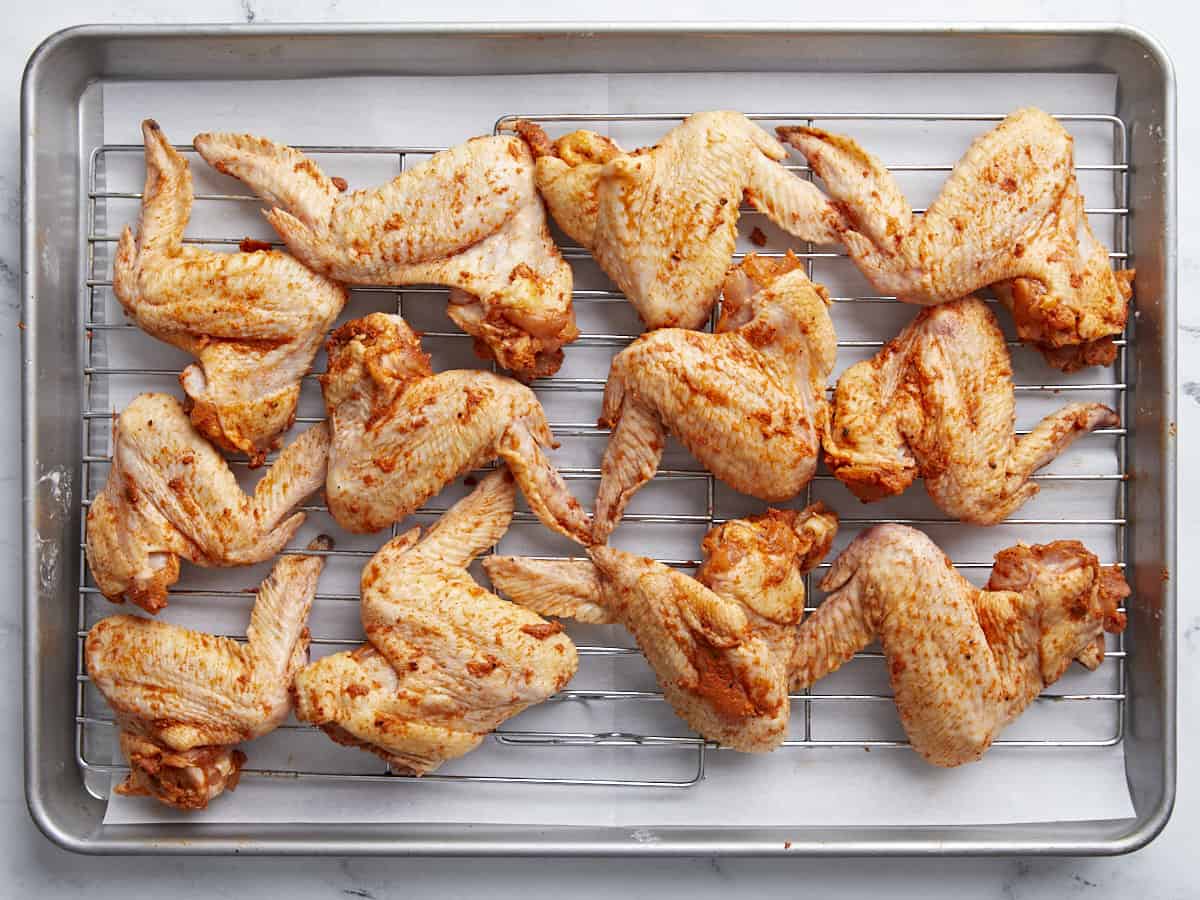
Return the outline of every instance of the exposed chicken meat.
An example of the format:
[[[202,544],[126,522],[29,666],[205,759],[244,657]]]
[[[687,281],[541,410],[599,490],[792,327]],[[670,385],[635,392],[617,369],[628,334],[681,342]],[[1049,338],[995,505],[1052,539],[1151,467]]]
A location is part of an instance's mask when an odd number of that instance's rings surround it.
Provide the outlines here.
[[[203,809],[217,795],[236,786],[246,756],[233,745],[263,736],[285,721],[290,709],[289,685],[296,670],[306,662],[309,639],[306,623],[324,561],[319,556],[289,556],[281,558],[257,592],[245,643],[158,621],[121,614],[103,619],[91,627],[85,643],[85,662],[91,680],[118,716],[121,750],[131,769],[128,779],[116,788],[118,793],[150,796],[179,809]],[[310,544],[309,550],[327,550],[333,545],[323,536]]]
[[[1096,557],[1075,540],[1030,547],[1023,544],[999,552],[987,590],[975,588],[956,571],[948,558],[922,532],[900,525],[880,525],[863,532],[835,561],[820,586],[830,594],[799,630],[793,665],[793,689],[802,689],[840,666],[878,637],[884,652],[901,721],[916,752],[936,766],[954,766],[980,759],[1002,728],[1015,719],[1044,688],[1059,678],[1073,659],[1093,669],[1104,659],[1104,632],[1119,633],[1126,623],[1117,605],[1130,591],[1117,567],[1100,567]]]
[[[917,218],[885,167],[851,139],[810,127],[777,128],[780,138],[802,152],[844,214],[840,237],[859,267],[878,289],[911,303],[936,304],[956,300],[990,285],[1013,313],[1020,338],[1037,346],[1051,365],[1069,372],[1087,365],[1108,365],[1115,357],[1113,338],[1124,329],[1134,271],[1112,271],[1107,252],[1091,231],[1075,176],[1072,138],[1054,118],[1035,108],[1020,109],[974,142],[952,172],[937,200]]]
[[[527,379],[554,373],[562,363],[562,347],[578,337],[572,306],[572,273],[551,239],[533,177],[533,160],[523,142],[514,137],[481,137],[436,154],[379,188],[346,194],[309,159],[295,149],[249,135],[210,133],[195,137],[195,149],[218,170],[241,180],[274,207],[266,216],[294,254],[315,269],[341,281],[359,284],[440,284],[451,288],[449,314],[456,324],[475,338],[478,352]]]
[[[190,403],[192,421],[205,436],[227,450],[245,453],[256,466],[278,445],[280,435],[293,425],[301,380],[309,368],[325,334],[345,304],[346,292],[340,285],[313,272],[288,254],[272,251],[216,253],[181,243],[193,202],[192,178],[187,161],[171,146],[156,122],[147,119],[142,125],[147,173],[137,237],[127,226],[117,246],[112,290],[128,314],[148,333],[193,355],[199,361],[187,367],[179,378]]]
[[[498,589],[517,603],[547,615],[570,617],[586,623],[619,622],[633,633],[657,677],[666,699],[689,726],[705,737],[745,752],[764,752],[776,748],[785,738],[789,720],[788,669],[794,650],[796,627],[803,615],[805,598],[803,577],[826,554],[837,528],[837,517],[818,503],[802,512],[771,510],[762,516],[728,522],[709,533],[702,545],[707,558],[695,579],[662,563],[602,546],[589,548],[590,561],[489,556],[483,566]]]
[[[838,380],[825,458],[831,472],[865,502],[903,492],[919,474],[937,505],[961,521],[987,525],[1003,521],[1039,490],[1030,475],[1056,458],[1074,439],[1096,428],[1117,426],[1118,416],[1100,403],[1071,403],[1043,419],[1030,434],[1018,439],[1014,434],[1015,408],[1010,355],[994,315],[981,300],[968,298],[922,310],[910,324],[874,358],[852,365]]]
[[[434,374],[417,336],[399,316],[374,313],[338,328],[327,343],[329,368],[321,380],[333,436],[326,493],[330,511],[339,524],[353,532],[372,532],[405,518],[454,479],[499,457],[507,462],[532,509],[549,528],[586,543],[591,528],[589,519],[543,452],[553,441],[541,404],[529,388],[509,378],[478,370],[455,370]]]
[[[709,531],[701,543],[704,560],[696,575],[698,581],[723,598],[738,603],[747,615],[752,631],[767,642],[775,658],[783,661],[785,669],[794,654],[796,627],[802,621],[806,602],[805,576],[821,562],[829,551],[838,529],[838,516],[820,501],[800,511],[771,509],[758,516],[727,521]]]
[[[422,539],[416,529],[389,542],[370,560],[362,575],[362,621],[369,642],[354,651],[327,656],[303,669],[295,678],[297,717],[320,727],[336,742],[363,748],[384,758],[397,771],[418,776],[470,751],[506,719],[562,690],[577,669],[576,649],[560,627],[523,608],[504,601],[477,585],[466,566],[503,536],[513,515],[515,491],[510,475],[502,469],[485,477],[473,493],[450,509]]]
[[[594,520],[594,540],[603,542],[619,522],[623,510],[635,492],[655,475],[663,450],[666,430],[670,430],[713,474],[737,490],[768,501],[782,501],[797,495],[813,476],[829,417],[824,388],[835,361],[837,341],[827,310],[828,298],[823,288],[809,280],[793,255],[777,261],[751,255],[725,278],[723,314],[714,335],[680,328],[660,329],[643,335],[614,358],[605,391],[602,422],[614,427],[603,461]]]
[[[734,249],[740,204],[745,200],[796,237],[821,243],[836,242],[839,217],[814,185],[789,173],[781,164],[787,150],[739,112],[719,111],[693,114],[652,147],[626,153],[609,139],[589,131],[576,131],[552,143],[539,126],[526,121],[516,126],[536,155],[537,184],[555,220],[568,235],[585,247],[635,307],[648,328],[673,327],[701,328],[715,303]]]
[[[113,459],[107,482],[88,509],[86,549],[88,565],[102,593],[113,602],[128,600],[153,614],[167,605],[167,589],[179,579],[179,556],[201,566],[240,566],[265,561],[280,551],[304,520],[304,513],[288,514],[324,482],[329,436],[323,423],[310,428],[286,447],[249,497],[242,491],[224,459],[194,428],[176,399],[166,394],[143,394],[136,397],[114,422]]]

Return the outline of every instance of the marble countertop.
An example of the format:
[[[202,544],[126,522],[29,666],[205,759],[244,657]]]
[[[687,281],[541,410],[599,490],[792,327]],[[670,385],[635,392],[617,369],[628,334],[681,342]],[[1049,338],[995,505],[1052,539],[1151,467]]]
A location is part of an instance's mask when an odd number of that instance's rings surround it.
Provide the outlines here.
[[[89,897],[168,896],[174,899],[245,896],[259,892],[292,898],[505,897],[541,890],[575,896],[714,896],[752,890],[765,896],[803,892],[857,896],[1019,898],[1136,895],[1142,900],[1195,896],[1194,879],[1188,861],[1200,836],[1200,781],[1187,756],[1199,740],[1200,610],[1190,602],[1188,588],[1200,578],[1198,558],[1179,553],[1179,744],[1182,749],[1175,814],[1161,836],[1142,852],[1114,859],[775,861],[735,860],[624,861],[618,866],[604,860],[522,861],[331,859],[93,859],[62,852],[41,836],[29,819],[23,797],[20,725],[0,735],[0,784],[0,894],[49,899],[87,893]],[[0,533],[0,571],[7,572],[9,604],[0,609],[0,681],[11,686],[0,694],[0,720],[20,723],[19,420],[19,82],[24,61],[42,38],[61,27],[90,22],[308,22],[532,19],[687,20],[704,21],[739,18],[818,21],[851,12],[860,19],[934,21],[950,12],[957,21],[1118,21],[1141,27],[1161,39],[1174,60],[1179,89],[1179,201],[1180,357],[1179,459],[1185,460],[1200,423],[1200,307],[1192,306],[1186,289],[1200,272],[1200,206],[1190,194],[1192,167],[1200,164],[1200,124],[1186,115],[1194,86],[1200,83],[1200,61],[1191,46],[1200,14],[1168,0],[1096,0],[961,2],[951,10],[944,2],[893,3],[886,0],[861,0],[850,9],[761,0],[748,9],[713,0],[611,0],[601,10],[546,0],[528,0],[512,8],[481,0],[451,0],[410,9],[383,0],[212,0],[201,8],[180,0],[66,1],[31,5],[8,19],[0,43],[8,74],[0,82],[0,113],[12,126],[0,133],[0,360],[12,390],[0,393],[0,446],[11,464],[0,471],[0,507],[11,509],[10,527]],[[1181,551],[1200,536],[1200,477],[1182,465],[1179,491]]]

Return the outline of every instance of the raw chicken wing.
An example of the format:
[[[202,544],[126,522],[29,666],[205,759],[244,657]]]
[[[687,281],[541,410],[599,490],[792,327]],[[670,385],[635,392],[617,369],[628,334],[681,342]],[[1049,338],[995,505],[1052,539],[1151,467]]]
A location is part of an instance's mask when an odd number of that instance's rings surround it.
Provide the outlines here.
[[[1074,439],[1096,428],[1116,426],[1120,420],[1110,408],[1096,403],[1071,403],[1043,419],[1029,435],[1019,438],[1014,435],[1015,407],[1010,355],[993,313],[979,299],[969,298],[925,309],[874,358],[855,364],[843,373],[836,388],[832,421],[826,443],[826,461],[833,474],[865,502],[903,492],[919,474],[938,507],[962,521],[989,526],[1005,519],[1039,490],[1030,475],[1056,458]]]
[[[201,566],[239,566],[265,561],[280,551],[304,520],[304,513],[288,514],[324,482],[329,438],[325,423],[310,428],[285,448],[249,497],[242,491],[225,461],[191,424],[177,400],[166,394],[143,394],[136,397],[114,422],[113,459],[107,482],[88,509],[86,551],[88,565],[103,595],[115,603],[127,600],[154,614],[167,605],[168,588],[179,579],[179,556]]]
[[[633,633],[652,668],[667,700],[689,726],[707,738],[744,752],[764,752],[776,748],[785,738],[789,719],[788,676],[797,626],[803,617],[805,598],[803,577],[826,554],[837,528],[837,517],[818,503],[802,512],[771,510],[762,516],[725,523],[707,534],[703,546],[707,558],[695,579],[656,561],[603,546],[589,547],[590,560],[553,560],[492,556],[485,558],[483,566],[497,588],[515,602],[546,615],[569,617],[588,623],[619,622]]]
[[[1117,567],[1100,567],[1096,557],[1075,540],[1037,546],[1019,545],[999,552],[986,591],[974,587],[956,571],[948,558],[922,532],[900,525],[880,525],[861,534],[838,556],[820,586],[831,593],[799,630],[793,663],[792,690],[802,689],[836,669],[878,637],[885,656],[900,718],[914,749],[931,764],[949,767],[980,759],[1000,730],[1016,718],[1044,688],[1058,679],[1075,659],[1092,670],[1104,659],[1104,632],[1120,633],[1126,622],[1117,605],[1130,591]]]
[[[809,127],[777,128],[780,138],[802,152],[844,215],[840,237],[859,267],[878,289],[911,303],[938,304],[958,299],[989,285],[1012,312],[1020,338],[1037,346],[1052,366],[1069,372],[1085,366],[1111,364],[1117,351],[1112,339],[1124,330],[1134,271],[1112,271],[1107,252],[1091,231],[1075,176],[1072,138],[1054,118],[1035,108],[1016,110],[991,131],[976,140],[952,172],[939,197],[922,216],[916,217],[886,168],[851,139]]]
[[[717,111],[691,115],[654,146],[626,153],[609,139],[590,131],[575,131],[552,143],[538,125],[522,121],[516,126],[537,157],[537,184],[555,220],[568,235],[585,247],[635,307],[648,328],[673,327],[701,328],[715,303],[734,249],[740,204],[745,200],[794,236],[821,243],[836,242],[839,216],[811,183],[791,174],[781,164],[787,150],[739,112]]]
[[[773,261],[752,255],[730,272],[725,282],[723,313],[714,335],[681,328],[661,329],[644,334],[614,358],[605,391],[602,422],[614,428],[603,459],[594,520],[594,539],[602,543],[616,526],[629,499],[656,473],[668,428],[717,477],[739,491],[773,502],[789,499],[801,491],[814,474],[829,414],[824,390],[835,359],[837,345],[824,289],[809,280],[794,256]]]
[[[246,756],[233,745],[265,735],[284,721],[291,707],[289,689],[293,675],[307,660],[309,637],[306,622],[323,564],[321,556],[283,556],[257,592],[245,643],[150,619],[121,615],[104,618],[92,627],[85,642],[85,660],[90,679],[117,714],[121,749],[132,771],[117,793],[150,796],[179,809],[202,809],[225,789],[235,789]],[[332,542],[322,536],[309,545],[309,550],[329,550]]]
[[[210,133],[195,137],[195,148],[215,169],[240,179],[274,207],[266,216],[292,252],[313,268],[341,281],[359,284],[438,284],[450,287],[449,317],[476,340],[477,351],[525,379],[552,374],[562,363],[562,347],[578,337],[572,306],[572,273],[550,237],[543,206],[534,185],[533,158],[518,137],[481,137],[436,154],[379,188],[342,195],[338,185],[298,150],[249,135]]]
[[[591,527],[587,516],[543,452],[553,441],[541,404],[528,387],[512,379],[481,370],[455,370],[434,374],[417,336],[399,316],[374,313],[340,327],[327,342],[328,370],[321,380],[333,436],[326,493],[330,511],[341,526],[353,532],[374,532],[409,515],[454,479],[499,457],[508,464],[532,509],[547,526],[578,541],[587,542]]]
[[[294,422],[300,386],[325,335],[344,305],[347,293],[340,285],[313,272],[287,253],[272,251],[216,253],[181,243],[194,196],[188,162],[172,147],[155,121],[147,120],[142,124],[147,172],[138,235],[126,227],[119,242],[114,265],[113,291],[127,313],[148,333],[193,355],[199,361],[187,367],[180,377],[196,428],[223,449],[245,453],[257,467]]]
[[[422,539],[417,529],[391,540],[370,560],[362,575],[362,619],[368,643],[354,651],[327,656],[301,670],[294,683],[298,718],[322,728],[336,742],[375,752],[399,772],[420,775],[472,750],[503,721],[561,691],[577,669],[576,649],[559,625],[493,595],[475,582],[466,567],[504,535],[513,514],[515,491],[510,474],[503,469],[486,476],[472,494],[452,507]]]

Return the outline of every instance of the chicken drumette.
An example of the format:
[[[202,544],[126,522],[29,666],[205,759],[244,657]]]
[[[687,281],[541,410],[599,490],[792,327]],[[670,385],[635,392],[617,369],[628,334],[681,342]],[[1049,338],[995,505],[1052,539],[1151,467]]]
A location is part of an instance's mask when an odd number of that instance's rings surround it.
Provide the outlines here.
[[[783,261],[751,256],[730,271],[725,281],[722,314],[714,335],[680,328],[660,329],[643,335],[614,358],[604,396],[603,420],[614,429],[604,456],[594,519],[594,539],[602,543],[616,526],[631,496],[654,476],[663,451],[666,430],[670,430],[715,476],[740,491],[768,501],[783,501],[797,495],[813,476],[829,418],[824,388],[835,361],[837,344],[823,288],[809,280],[793,255]]]
[[[823,243],[836,242],[838,215],[812,184],[788,172],[780,163],[787,151],[764,131],[738,112],[718,111],[693,114],[652,147],[626,153],[609,139],[591,131],[576,131],[552,142],[536,124],[520,121],[516,127],[537,156],[537,184],[556,222],[567,234],[586,248],[631,302],[648,328],[701,328],[714,305],[734,249],[740,204],[745,200],[784,229],[802,239]]]
[[[588,560],[553,560],[492,556],[485,558],[484,568],[499,590],[515,602],[546,615],[569,617],[588,623],[618,622],[631,631],[655,672],[665,697],[678,714],[701,735],[743,752],[764,752],[776,748],[786,736],[790,712],[788,693],[789,666],[795,651],[796,627],[804,616],[805,594],[803,577],[827,552],[837,528],[837,517],[818,503],[801,512],[772,510],[761,516],[724,523],[706,536],[703,545],[706,558],[695,579],[656,561],[603,546],[590,547]]]
[[[502,469],[485,477],[473,493],[450,509],[422,539],[417,529],[389,541],[370,561],[362,574],[362,619],[368,643],[354,651],[327,656],[298,672],[294,684],[298,718],[322,728],[336,742],[359,747],[381,756],[397,771],[418,776],[474,749],[500,723],[561,690],[576,672],[577,650],[559,625],[485,591],[470,575],[466,566],[503,536],[513,515],[515,491],[510,474]]]
[[[139,617],[120,615],[102,619],[91,628],[85,642],[85,662],[91,680],[118,716],[120,748],[132,771],[117,793],[150,796],[179,809],[202,809],[225,789],[235,789],[246,756],[233,745],[263,736],[283,722],[291,708],[289,688],[293,675],[307,660],[309,638],[306,622],[323,564],[321,556],[283,556],[257,592],[245,643]],[[310,544],[309,550],[327,550],[333,545],[323,536]]]
[[[313,272],[288,254],[272,251],[216,253],[181,243],[192,205],[192,179],[187,161],[173,148],[153,119],[142,123],[147,173],[137,236],[127,226],[118,244],[114,266],[113,291],[127,313],[148,333],[197,357],[198,363],[188,366],[179,377],[190,404],[192,421],[203,434],[223,448],[248,454],[253,465],[259,465],[293,422],[302,381],[326,333],[344,305],[347,293],[340,285]]]
[[[802,689],[837,668],[878,637],[885,655],[900,718],[916,752],[937,766],[954,766],[980,759],[1000,730],[1018,716],[1044,688],[1059,679],[1074,659],[1093,670],[1104,658],[1104,632],[1122,632],[1126,621],[1117,604],[1130,593],[1118,567],[1100,567],[1097,558],[1076,540],[1033,546],[1021,544],[998,553],[986,591],[968,583],[925,534],[905,526],[881,524],[859,535],[836,559],[820,586],[830,594],[799,630],[792,665],[792,690]]]
[[[1075,176],[1072,138],[1052,116],[1030,107],[1010,115],[994,129],[976,140],[953,170],[940,195],[922,216],[916,217],[886,168],[849,138],[810,127],[778,128],[779,137],[803,153],[844,215],[840,237],[857,264],[878,289],[911,303],[937,304],[955,300],[989,286],[1012,311],[1020,338],[1037,346],[1050,364],[1065,371],[1113,362],[1116,350],[1113,340],[1125,327],[1133,270],[1112,271],[1107,252],[1091,231]]]
[[[825,445],[827,466],[864,502],[903,492],[919,474],[937,505],[960,520],[984,525],[1001,522],[1039,490],[1030,475],[1057,457],[1074,439],[1096,428],[1116,426],[1120,420],[1110,408],[1097,403],[1071,403],[1043,419],[1028,436],[1014,436],[1015,407],[1010,355],[994,315],[981,300],[968,298],[926,309],[874,358],[856,364],[843,373],[836,388],[832,419]]]
[[[405,518],[456,477],[500,457],[509,465],[531,508],[546,525],[580,542],[587,542],[591,523],[543,452],[553,440],[540,402],[528,387],[512,379],[481,370],[455,370],[434,374],[415,334],[399,316],[375,313],[340,327],[327,342],[328,372],[320,377],[333,435],[326,492],[330,511],[341,526],[355,532],[372,532]]]
[[[549,235],[544,208],[534,185],[534,163],[527,147],[518,137],[481,137],[436,154],[377,189],[342,194],[337,183],[297,150],[251,135],[211,133],[195,137],[195,148],[215,169],[240,179],[274,207],[266,216],[294,254],[316,270],[342,281],[358,284],[441,284],[450,288],[449,317],[475,339],[478,351],[526,379],[554,373],[562,363],[562,347],[578,336],[572,305],[572,273]]]
[[[166,394],[141,394],[131,402],[114,423],[113,459],[107,482],[92,503],[87,515],[86,550],[88,565],[102,593],[113,602],[129,600],[152,614],[167,605],[167,590],[179,578],[179,556],[201,566],[238,566],[261,562],[277,554],[304,521],[304,513],[288,514],[324,482],[329,438],[323,422],[303,433],[281,452],[276,462],[258,483],[251,498],[242,491],[227,463],[191,424],[177,400]]]

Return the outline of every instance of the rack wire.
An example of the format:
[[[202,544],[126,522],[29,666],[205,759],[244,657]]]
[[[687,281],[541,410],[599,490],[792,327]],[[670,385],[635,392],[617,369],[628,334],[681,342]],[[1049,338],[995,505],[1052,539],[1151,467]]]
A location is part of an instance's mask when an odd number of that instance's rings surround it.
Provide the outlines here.
[[[102,294],[112,286],[107,249],[118,240],[121,221],[110,227],[110,201],[140,201],[141,192],[105,189],[106,162],[116,154],[142,154],[141,144],[104,144],[92,150],[83,204],[87,251],[80,293],[82,418],[81,502],[85,511],[108,469],[113,410],[100,406],[115,380],[176,376],[176,369],[113,366],[95,358],[95,336],[137,329],[132,323],[111,319]],[[415,780],[389,774],[279,768],[246,768],[247,777],[416,784],[448,781],[673,788],[690,788],[705,778],[708,754],[721,748],[697,736],[664,734],[643,730],[582,731],[520,728],[515,721],[492,734],[491,743],[509,748],[610,747],[629,754],[656,748],[688,753],[690,762],[679,776],[599,778],[514,774],[433,774]],[[111,611],[88,575],[85,552],[80,552],[75,708],[76,762],[85,774],[105,776],[127,770],[105,761],[114,722],[110,711],[88,686],[82,650],[91,615]],[[1071,518],[1015,516],[1007,524],[1085,526],[1112,529],[1116,557],[1108,562],[1125,567],[1128,492],[1127,433],[1124,425],[1092,433],[1115,441],[1116,471],[1035,474],[1040,482],[1070,482],[1080,491],[1116,489],[1112,516]],[[1114,115],[1096,113],[1058,116],[1067,123],[1111,126],[1112,163],[1077,165],[1077,172],[1112,173],[1114,205],[1087,208],[1089,216],[1113,218],[1111,260],[1121,267],[1129,266],[1129,145],[1127,125]],[[816,693],[808,689],[792,695],[795,736],[784,742],[785,751],[820,748],[904,749],[909,742],[883,736],[858,739],[822,739],[814,736],[814,719],[823,703],[880,704],[892,700],[888,691]],[[1051,689],[1038,698],[1040,703],[1103,703],[1112,708],[1113,732],[1077,740],[999,738],[996,747],[1112,747],[1124,738],[1127,650],[1123,635],[1106,657],[1116,668],[1117,690],[1082,693]],[[723,521],[715,479],[698,465],[659,469],[657,479],[703,483],[706,510],[701,514],[627,513],[623,521],[709,528]],[[758,113],[751,120],[807,123],[867,121],[889,123],[902,135],[905,127],[943,123],[995,123],[1002,115]],[[1117,342],[1119,355],[1107,381],[1067,382],[1049,380],[1015,385],[1019,395],[1110,390],[1115,394],[1122,423],[1127,422],[1129,329]],[[521,116],[551,127],[604,127],[624,123],[660,125],[664,130],[684,118],[685,114],[613,115],[554,113]],[[588,690],[568,688],[551,699],[550,704],[662,703],[660,690]],[[304,152],[392,158],[402,172],[414,158],[424,158],[443,147],[343,146],[301,146]],[[444,288],[353,287],[355,295],[395,297],[394,311],[403,315],[405,297],[446,296]],[[594,377],[554,377],[536,384],[539,391],[600,392],[604,385],[603,372]],[[948,517],[842,515],[843,528],[893,522],[922,526],[950,523]],[[805,245],[792,247],[813,280],[822,281],[821,266],[846,254]],[[608,432],[594,422],[550,419],[558,439],[596,438]],[[611,347],[615,351],[637,337],[637,333],[584,331],[573,347]],[[577,641],[580,656],[619,660],[641,656],[633,647]],[[348,649],[361,643],[362,635],[313,632],[312,646],[326,650]],[[625,302],[616,290],[576,288],[573,300],[578,306]],[[179,587],[171,597],[246,598],[244,591],[202,587]],[[250,194],[196,193],[195,204],[260,202]],[[953,163],[914,163],[889,166],[893,172],[949,173]],[[593,496],[598,467],[561,467],[567,480],[589,484]],[[838,340],[840,349],[872,350],[883,346],[893,335],[885,333],[870,339]],[[357,593],[318,592],[314,607],[358,603]],[[241,243],[235,234],[188,236],[184,242],[225,247]],[[837,304],[896,304],[894,297],[861,294],[833,297]],[[375,550],[336,547],[322,554],[363,563]],[[830,565],[827,560],[805,579],[809,613],[814,609],[815,576]],[[966,571],[990,569],[990,560],[954,559],[955,568]],[[413,516],[426,523],[449,506],[437,500]],[[450,330],[425,332],[427,339],[469,341],[466,335]],[[566,259],[585,260],[587,251],[568,242],[561,245]],[[806,489],[802,502],[812,502],[814,485],[834,480],[822,471]],[[495,132],[509,131],[518,116],[508,115],[496,120]],[[805,179],[815,177],[807,166],[790,161],[785,165]],[[695,567],[695,559],[661,559],[674,567]],[[879,651],[866,650],[855,659],[882,659]],[[321,503],[300,507],[309,513],[327,512]],[[535,521],[529,512],[517,511],[516,522]],[[80,549],[85,545],[86,516],[81,516]],[[285,732],[307,728],[291,721],[280,727]],[[297,416],[298,424],[320,421],[318,416]]]

